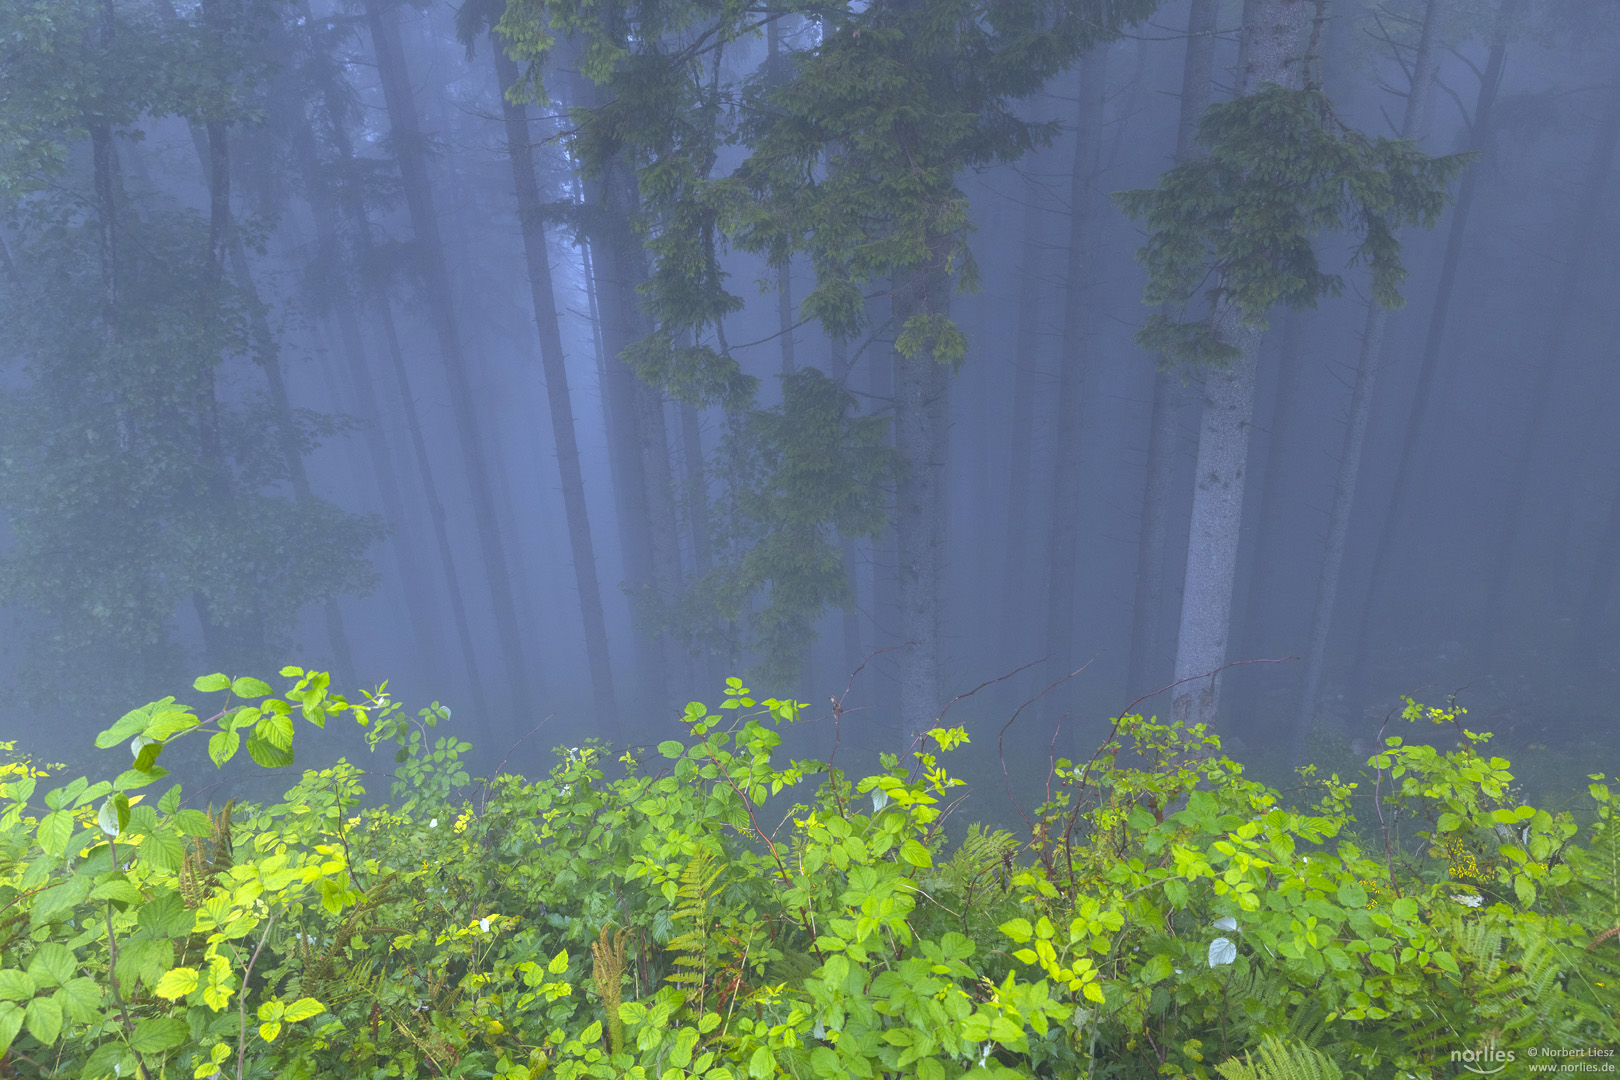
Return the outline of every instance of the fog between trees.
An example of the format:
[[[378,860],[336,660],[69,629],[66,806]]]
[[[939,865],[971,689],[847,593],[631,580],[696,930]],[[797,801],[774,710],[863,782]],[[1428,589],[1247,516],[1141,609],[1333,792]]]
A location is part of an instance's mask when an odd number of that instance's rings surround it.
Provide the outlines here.
[[[1370,740],[1401,695],[1458,700],[1510,741],[1613,754],[1620,624],[1611,589],[1620,551],[1620,329],[1616,149],[1620,131],[1620,11],[1602,0],[882,1],[829,6],[478,0],[418,7],[381,0],[11,0],[0,11],[0,735],[76,747],[115,714],[216,670],[267,675],[286,663],[331,668],[336,683],[451,704],[459,732],[496,759],[546,716],[567,736],[656,742],[688,698],[717,698],[727,675],[830,714],[856,752],[899,749],[950,705],[986,751],[1016,709],[1019,755],[1073,754],[1134,700],[1140,710],[1210,722],[1245,755],[1284,765]],[[507,766],[531,769],[553,737],[539,734]]]

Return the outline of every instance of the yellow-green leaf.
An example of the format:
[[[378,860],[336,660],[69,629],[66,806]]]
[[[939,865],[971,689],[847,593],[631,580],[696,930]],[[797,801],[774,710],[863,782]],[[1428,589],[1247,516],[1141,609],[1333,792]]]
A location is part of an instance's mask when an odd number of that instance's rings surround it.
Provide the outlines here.
[[[199,979],[197,970],[189,967],[179,967],[169,971],[160,978],[153,992],[159,996],[170,999],[176,999],[186,996],[196,989]]]

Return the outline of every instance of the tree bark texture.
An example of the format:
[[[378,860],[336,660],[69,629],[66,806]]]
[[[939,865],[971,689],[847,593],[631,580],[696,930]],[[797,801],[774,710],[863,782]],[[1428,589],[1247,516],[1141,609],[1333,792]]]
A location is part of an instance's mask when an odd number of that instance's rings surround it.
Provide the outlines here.
[[[1226,368],[1204,373],[1202,414],[1175,671],[1177,685],[1172,709],[1177,721],[1213,725],[1219,704],[1219,669],[1225,665],[1241,523],[1260,334],[1229,304],[1216,314],[1216,334],[1240,353]],[[1303,85],[1305,32],[1317,8],[1307,0],[1246,0],[1238,69],[1237,94],[1244,97],[1269,83],[1295,89]]]

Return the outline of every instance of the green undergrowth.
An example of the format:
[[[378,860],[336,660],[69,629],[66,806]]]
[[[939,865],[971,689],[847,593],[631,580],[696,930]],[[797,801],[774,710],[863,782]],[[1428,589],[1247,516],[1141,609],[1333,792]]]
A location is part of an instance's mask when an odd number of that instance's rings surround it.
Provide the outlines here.
[[[1459,744],[1448,752],[1392,735],[1372,762],[1374,791],[1305,770],[1289,797],[1248,778],[1205,731],[1128,715],[1089,760],[1056,763],[1046,797],[1019,831],[944,824],[959,788],[945,762],[968,738],[961,729],[935,728],[919,751],[861,778],[776,754],[796,702],[758,699],[734,679],[716,711],[688,705],[684,733],[639,758],[595,745],[567,748],[546,779],[506,775],[474,784],[461,762],[470,745],[435,732],[438,710],[411,715],[382,693],[352,702],[330,692],[326,675],[288,667],[280,695],[260,679],[204,676],[195,689],[222,699],[207,717],[169,698],[128,713],[95,741],[119,762],[110,781],[70,781],[14,752],[0,782],[0,1075],[49,1077],[490,1077],[715,1078],[1224,1076],[1229,1080],[1456,1075],[1461,1062],[1526,1060],[1527,1050],[1620,1044],[1620,836],[1604,777],[1592,775],[1582,818],[1518,804],[1508,766],[1454,712],[1411,705],[1406,720],[1454,727]],[[366,808],[367,772],[345,760],[308,772],[278,803],[191,806],[158,759],[175,740],[202,741],[216,767],[244,750],[260,767],[286,768],[299,720],[360,722],[374,751],[395,751],[389,805]]]

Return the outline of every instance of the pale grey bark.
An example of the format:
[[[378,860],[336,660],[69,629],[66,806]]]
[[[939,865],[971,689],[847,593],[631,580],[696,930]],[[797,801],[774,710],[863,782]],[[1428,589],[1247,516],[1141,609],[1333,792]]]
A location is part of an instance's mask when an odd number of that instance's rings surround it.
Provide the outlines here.
[[[1384,346],[1389,309],[1369,299],[1364,322],[1347,421],[1336,472],[1334,489],[1305,658],[1304,683],[1295,725],[1294,763],[1302,762],[1307,739],[1315,722],[1322,686],[1328,638],[1333,622],[1348,533],[1377,378],[1386,361]],[[1400,138],[1418,143],[1426,136],[1440,56],[1437,26],[1443,9],[1439,0],[1426,0],[1411,69]]]
[[[1240,354],[1225,368],[1204,373],[1203,405],[1175,671],[1177,685],[1172,709],[1177,720],[1213,725],[1219,702],[1219,669],[1225,664],[1240,532],[1247,454],[1252,422],[1260,331],[1245,323],[1242,313],[1223,301],[1214,326],[1220,339]],[[1236,89],[1239,97],[1255,92],[1268,83],[1295,89],[1303,85],[1305,37],[1317,7],[1308,0],[1246,0]]]
[[[1131,699],[1149,692],[1161,681],[1165,610],[1164,594],[1170,543],[1171,495],[1174,485],[1181,414],[1189,403],[1180,376],[1160,366],[1154,380],[1140,526],[1130,654],[1126,690]],[[1210,102],[1220,0],[1193,0],[1189,13],[1175,157],[1176,164],[1191,160],[1197,151],[1197,123]]]

